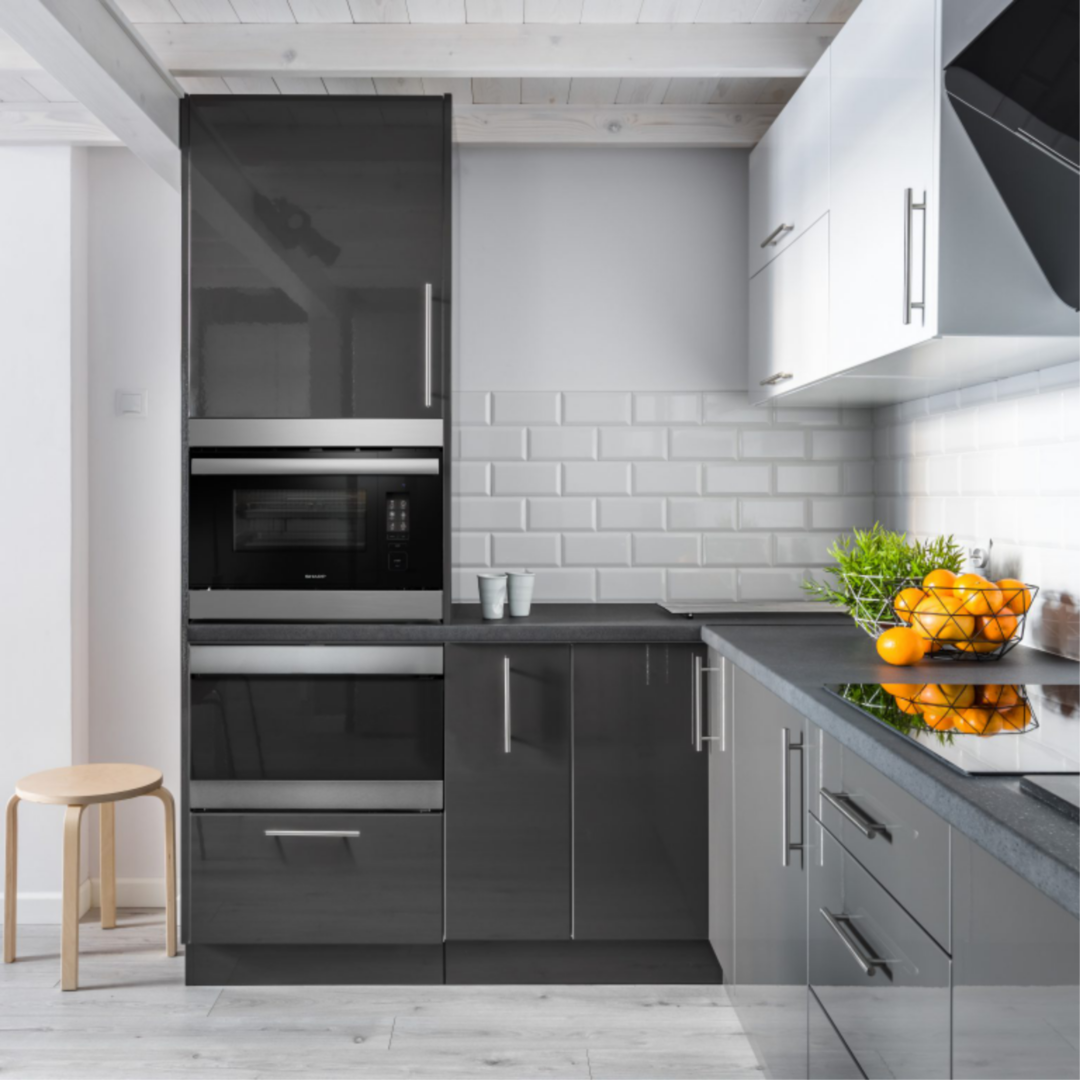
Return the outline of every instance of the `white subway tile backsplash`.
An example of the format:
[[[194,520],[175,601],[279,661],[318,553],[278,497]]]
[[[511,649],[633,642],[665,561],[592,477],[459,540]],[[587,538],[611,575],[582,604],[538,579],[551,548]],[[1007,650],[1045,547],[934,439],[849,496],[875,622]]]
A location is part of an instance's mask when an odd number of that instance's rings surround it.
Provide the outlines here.
[[[688,570],[676,569],[668,572],[668,599],[673,602],[718,601],[729,601],[736,599],[736,571],[732,569],[710,569]]]
[[[992,494],[995,488],[995,480],[992,465],[992,455],[985,452],[964,453],[960,459],[960,477],[957,492],[965,495]]]
[[[633,423],[638,424],[697,424],[701,422],[702,408],[702,395],[695,393],[635,393],[633,397]]]
[[[530,463],[526,464],[506,463],[495,463],[493,467],[493,491],[495,495],[558,495],[560,490],[560,465],[556,463]]]
[[[565,535],[563,539],[563,564],[569,566],[575,565],[592,566],[631,566],[631,541],[628,533],[582,533]]]
[[[487,495],[491,494],[490,477],[490,465],[486,463],[474,462],[453,462],[451,468],[451,490],[457,495]]]
[[[779,498],[765,499],[751,499],[741,498],[739,502],[739,528],[754,530],[789,529],[805,528],[806,523],[806,504],[804,500]]]
[[[949,412],[959,408],[959,391],[951,390],[927,398],[927,410],[931,415],[936,413]]]
[[[1040,370],[1039,375],[1039,388],[1042,393],[1053,388],[1076,386],[1080,381],[1080,359],[1071,362]]]
[[[786,407],[780,404],[775,410],[775,422],[779,424],[807,426],[815,425],[840,426],[841,422],[840,408],[808,407]]]
[[[559,424],[559,401],[560,397],[559,393],[495,392],[494,397],[493,420],[495,424]]]
[[[996,383],[990,382],[963,388],[959,391],[960,407],[965,408],[996,400]]]
[[[629,424],[631,420],[631,395],[627,393],[601,393],[576,392],[563,394],[563,424],[585,424],[600,425]]]
[[[593,428],[540,427],[528,429],[528,457],[532,460],[559,461],[582,460],[594,460],[597,456],[597,431]]]
[[[635,463],[633,467],[634,473],[634,494],[678,495],[697,494],[701,491],[700,466],[695,463]]]
[[[507,499],[463,497],[452,499],[452,528],[463,530],[525,530],[525,499]]]
[[[528,503],[528,530],[535,531],[591,530],[596,528],[595,500],[578,498],[557,497],[553,498],[529,498]]]
[[[568,463],[563,465],[564,479],[564,494],[579,495],[630,494],[630,465],[619,463]]]
[[[547,567],[560,565],[560,547],[559,536],[554,534],[493,534],[492,565],[498,568],[516,568],[529,569],[542,566]]]
[[[1020,445],[1051,443],[1063,438],[1073,438],[1076,433],[1063,430],[1063,409],[1065,401],[1065,393],[1051,390],[1028,398],[1023,403],[1017,402],[1019,418],[1017,435]]]
[[[761,534],[739,533],[719,533],[705,536],[704,554],[706,565],[746,566],[770,565],[772,561],[772,535],[767,533]]]
[[[490,394],[486,392],[457,392],[452,395],[451,406],[454,425],[485,425],[490,423]]]
[[[674,498],[668,500],[668,526],[673,529],[698,529],[704,531],[734,529],[736,521],[736,500],[732,498]]]
[[[655,534],[638,533],[633,536],[633,563],[638,566],[694,566],[701,564],[701,549],[700,536],[696,534],[659,533]]]
[[[490,565],[489,541],[489,533],[465,533],[457,532],[452,535],[452,563],[456,566],[465,566],[486,567]]]
[[[1011,397],[1028,396],[1037,393],[1040,388],[1039,372],[1032,371],[1002,379],[996,381],[996,394],[997,400],[1001,401]]]
[[[874,490],[874,464],[872,460],[858,462],[847,462],[842,465],[842,488],[844,494],[872,494]]]
[[[810,500],[810,527],[814,529],[826,529],[838,532],[847,532],[854,528],[868,528],[875,522],[873,498],[868,496],[838,498],[834,499],[817,497]]]
[[[1046,494],[1080,494],[1080,443],[1072,442],[1046,446],[1039,449],[1039,462],[1037,471],[1040,490]]]
[[[862,429],[847,429],[835,431],[815,431],[811,433],[812,457],[817,460],[854,460],[871,458],[873,453],[873,441],[871,431]]]
[[[841,467],[838,463],[827,465],[777,465],[776,470],[776,490],[778,494],[841,494]]]
[[[747,392],[714,392],[703,394],[703,422],[707,424],[728,424],[741,426],[767,424],[771,423],[772,415],[770,407],[766,405],[757,406],[751,405]]]
[[[670,433],[670,455],[672,459],[702,461],[721,459],[734,459],[737,455],[737,432],[732,429],[717,427],[690,428],[672,429]]]
[[[741,457],[748,458],[790,459],[806,457],[806,433],[800,430],[761,430],[741,432]]]
[[[526,456],[526,433],[524,428],[512,427],[508,428],[488,427],[484,428],[464,427],[459,430],[460,440],[460,458],[465,460],[502,461],[524,461]]]
[[[620,460],[633,459],[664,459],[667,455],[667,431],[662,428],[623,428],[601,428],[600,433],[600,458]]]
[[[534,602],[593,602],[597,601],[596,572],[591,569],[562,569],[546,569],[537,573],[534,588]]]
[[[738,574],[738,597],[740,601],[759,601],[763,602],[808,599],[802,585],[809,575],[798,569],[739,569]]]
[[[942,431],[942,449],[948,453],[975,449],[978,444],[978,432],[975,410],[968,409],[952,412],[943,418]]]
[[[776,564],[781,565],[789,565],[793,564],[801,566],[824,565],[834,561],[827,552],[837,538],[831,533],[807,533],[805,534],[780,534],[775,537],[776,551]]]
[[[997,402],[997,401],[980,406],[978,413],[979,447],[986,448],[1016,445],[1018,440],[1017,428],[1018,424],[1017,404],[1015,400]]]
[[[599,588],[598,595],[601,601],[615,602],[656,601],[664,596],[665,571],[661,569],[602,569],[597,570]]]
[[[956,455],[942,455],[927,459],[926,469],[926,491],[932,495],[946,495],[954,493],[959,488],[960,464],[961,458]]]
[[[664,529],[665,525],[664,500],[659,498],[600,498],[599,503],[599,525],[602,530]]]
[[[771,489],[771,480],[772,466],[756,464],[752,465],[705,465],[705,491],[709,494],[768,494]]]

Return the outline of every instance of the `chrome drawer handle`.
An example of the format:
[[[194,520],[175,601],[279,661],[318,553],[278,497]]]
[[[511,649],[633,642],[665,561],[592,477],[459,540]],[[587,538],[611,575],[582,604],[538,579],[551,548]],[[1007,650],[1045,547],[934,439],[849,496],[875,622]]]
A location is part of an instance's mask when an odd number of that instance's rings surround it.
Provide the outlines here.
[[[789,380],[794,377],[793,373],[781,372],[760,381],[759,385],[764,386],[769,386],[776,385],[781,382]]]
[[[794,224],[786,224],[782,223],[761,242],[760,247],[763,249],[769,246],[775,246],[783,235],[793,230]]]
[[[886,826],[876,821],[868,815],[853,801],[850,795],[842,792],[831,792],[824,788],[819,788],[820,795],[851,824],[868,839],[873,839],[875,835],[882,835],[888,838],[888,830]]]
[[[835,916],[823,907],[818,911],[841,940],[864,974],[872,977],[879,968],[887,975],[889,974],[887,962],[875,956],[868,956],[863,952],[860,943],[866,944],[852,925],[852,920],[846,915]]]
[[[432,340],[433,314],[432,310],[433,286],[429,283],[424,286],[424,385],[424,408],[430,408],[432,404]]]
[[[790,775],[789,762],[790,754],[795,751],[801,755],[804,749],[804,742],[801,736],[799,742],[792,743],[790,730],[785,727],[782,731],[781,790],[782,799],[781,822],[782,867],[790,866],[790,853],[794,851],[803,852],[805,847],[804,839],[794,843],[790,837],[790,826],[789,821],[791,809]],[[799,817],[803,823],[801,831],[805,840],[805,823],[800,805]],[[800,781],[800,792],[804,791]]]
[[[264,831],[265,837],[289,837],[293,838],[302,837],[329,838],[359,838],[361,834],[359,830],[305,830],[269,829]]]
[[[716,741],[721,742],[723,751],[723,730],[719,736],[706,734],[703,713],[704,692],[702,678],[703,673],[723,672],[723,667],[711,667],[705,666],[701,657],[695,655],[693,663],[692,704],[692,742],[697,753],[702,751],[704,742]]]
[[[506,655],[503,662],[504,715],[504,753],[511,754],[512,726],[511,699],[511,671],[510,658]]]

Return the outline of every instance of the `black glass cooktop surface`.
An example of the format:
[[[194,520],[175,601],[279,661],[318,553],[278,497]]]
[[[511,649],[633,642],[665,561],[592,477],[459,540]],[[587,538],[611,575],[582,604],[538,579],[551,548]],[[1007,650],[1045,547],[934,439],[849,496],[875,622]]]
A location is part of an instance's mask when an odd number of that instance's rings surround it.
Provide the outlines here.
[[[1080,774],[1080,688],[1073,686],[998,684],[897,683],[883,684],[830,684],[825,689],[961,772],[970,775]]]

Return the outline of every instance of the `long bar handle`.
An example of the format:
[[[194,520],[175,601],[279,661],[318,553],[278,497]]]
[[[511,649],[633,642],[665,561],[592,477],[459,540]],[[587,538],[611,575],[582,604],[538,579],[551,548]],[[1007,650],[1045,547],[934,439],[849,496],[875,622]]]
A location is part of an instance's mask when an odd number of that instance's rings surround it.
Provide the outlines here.
[[[511,734],[512,724],[511,701],[511,672],[509,656],[505,656],[503,663],[504,703],[504,753],[510,754],[511,750]]]
[[[268,837],[303,837],[326,838],[359,838],[361,834],[359,830],[300,830],[278,829],[266,829],[263,834]]]
[[[440,467],[438,458],[402,458],[386,457],[353,459],[313,454],[305,457],[282,458],[194,457],[191,462],[191,475],[266,475],[275,476],[310,475],[439,475]]]
[[[432,368],[433,290],[432,284],[428,283],[424,286],[424,407],[429,409],[432,404]]]
[[[915,203],[913,188],[905,188],[904,257],[904,294],[903,321],[904,325],[910,325],[912,310],[925,311],[925,248],[927,198],[924,190],[921,202]],[[913,213],[917,211],[923,212],[923,284],[924,296],[922,301],[913,301],[911,277],[912,268],[913,228]]]
[[[762,249],[777,244],[784,234],[794,229],[794,224],[789,224],[781,223],[778,227],[771,232],[760,245]]]
[[[803,842],[792,842],[790,836],[790,776],[789,759],[792,752],[803,753],[803,742],[792,743],[790,729],[784,727],[781,732],[782,738],[782,756],[781,771],[782,805],[781,835],[782,849],[782,866],[786,867],[790,866],[790,852],[795,851],[802,851],[804,847]]]
[[[724,667],[707,667],[700,656],[695,656],[693,662],[692,711],[693,719],[693,742],[696,752],[702,752],[704,742],[721,741],[721,750],[724,750],[723,719],[721,719],[721,735],[711,735],[705,733],[706,726],[704,719],[704,694],[703,673],[724,672]]]
[[[821,915],[841,940],[851,955],[865,975],[872,977],[879,968],[888,974],[887,961],[875,956],[868,956],[863,950],[857,938],[857,931],[852,930],[850,917],[844,915],[836,916],[823,907],[818,909]]]
[[[854,803],[850,795],[842,792],[831,792],[823,787],[819,789],[821,797],[835,809],[851,824],[869,840],[880,834],[888,836],[887,826],[877,822]]]

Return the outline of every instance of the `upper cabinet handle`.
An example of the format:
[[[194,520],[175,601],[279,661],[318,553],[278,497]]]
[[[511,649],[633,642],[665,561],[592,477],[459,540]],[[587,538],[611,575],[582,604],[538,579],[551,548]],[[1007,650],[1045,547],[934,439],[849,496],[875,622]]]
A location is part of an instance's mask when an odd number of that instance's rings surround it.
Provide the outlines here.
[[[780,372],[760,381],[759,385],[764,386],[772,386],[784,381],[790,380],[794,377],[793,373],[784,372]]]
[[[917,310],[923,313],[923,320],[925,324],[926,253],[926,224],[927,198],[924,190],[921,202],[915,203],[913,189],[907,188],[905,192],[904,253],[904,288],[903,321],[904,325],[910,325],[912,312]],[[923,299],[919,301],[912,300],[912,258],[913,214],[916,210],[923,213],[922,276]]]
[[[433,288],[429,282],[424,287],[424,408],[430,408],[432,404],[432,335],[433,313],[432,306]]]
[[[504,697],[504,753],[510,754],[511,750],[511,732],[512,728],[511,709],[511,669],[509,656],[505,656],[503,663]]]
[[[276,838],[287,837],[299,838],[303,837],[322,838],[359,838],[361,834],[359,830],[321,830],[313,829],[309,830],[291,829],[268,829],[263,831],[266,837]]]
[[[790,839],[791,793],[790,788],[790,754],[795,751],[801,755],[804,749],[804,743],[801,735],[799,742],[792,742],[790,729],[783,727],[782,735],[781,786],[782,790],[781,823],[782,867],[790,866],[790,852],[795,851],[803,852],[805,846],[803,841],[795,842]],[[802,817],[802,810],[800,806],[800,820]],[[805,823],[801,828],[805,830]]]
[[[700,656],[695,656],[693,663],[693,678],[692,697],[694,746],[697,753],[702,751],[704,742],[715,741],[721,742],[721,750],[724,750],[723,725],[723,719],[721,716],[721,735],[715,735],[705,734],[704,707],[704,692],[703,673],[724,672],[724,667],[707,667]],[[720,707],[723,709],[723,700]]]
[[[794,225],[781,223],[778,227],[771,232],[759,246],[763,249],[770,246],[775,246],[784,235],[794,229]]]
[[[885,825],[878,823],[853,802],[851,796],[843,792],[835,793],[823,788],[819,789],[821,797],[835,809],[851,824],[868,839],[872,839],[876,835],[880,834],[888,838],[888,831]]]

